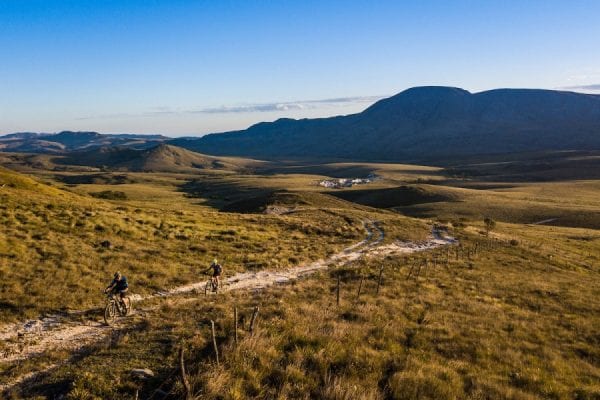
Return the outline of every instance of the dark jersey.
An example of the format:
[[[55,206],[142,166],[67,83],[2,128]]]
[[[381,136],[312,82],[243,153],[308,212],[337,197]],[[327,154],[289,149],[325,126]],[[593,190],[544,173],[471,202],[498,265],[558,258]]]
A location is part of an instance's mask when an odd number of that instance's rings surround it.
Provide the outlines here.
[[[124,290],[128,288],[128,285],[127,280],[125,276],[122,276],[120,280],[119,280],[115,278],[112,283],[111,285],[114,285],[114,289],[118,291]]]
[[[211,266],[213,270],[213,276],[217,276],[221,275],[222,271],[222,266],[219,264],[212,264]]]

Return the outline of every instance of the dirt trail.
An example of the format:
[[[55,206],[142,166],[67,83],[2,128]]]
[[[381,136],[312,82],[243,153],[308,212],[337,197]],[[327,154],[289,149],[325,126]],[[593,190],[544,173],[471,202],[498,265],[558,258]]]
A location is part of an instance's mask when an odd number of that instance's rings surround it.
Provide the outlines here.
[[[84,320],[85,311],[62,315],[55,315],[18,324],[11,324],[0,328],[0,339],[4,342],[0,347],[0,364],[12,363],[40,355],[50,350],[59,350],[75,352],[106,337],[115,329],[122,329],[120,325],[109,327],[98,321]],[[342,266],[364,256],[374,256],[378,257],[391,254],[408,253],[428,250],[456,242],[453,238],[443,236],[440,232],[434,230],[430,238],[422,242],[399,241],[391,244],[380,245],[384,238],[384,232],[375,222],[365,221],[364,227],[367,234],[365,239],[324,260],[320,260],[301,266],[282,271],[263,271],[239,273],[224,280],[223,291],[250,289],[258,290],[274,284],[283,284],[298,278],[332,266]],[[203,289],[207,281],[202,281],[149,295],[133,297],[133,301],[143,301],[151,298],[173,296]],[[31,374],[13,380],[8,384],[0,384],[0,393],[17,385],[25,379],[31,379]],[[122,320],[120,324],[126,324],[126,320]],[[51,366],[44,369],[46,371],[55,366]]]
[[[559,219],[560,218],[548,218],[550,219],[546,219],[535,222],[530,224],[531,225],[543,225],[548,223],[553,222]]]

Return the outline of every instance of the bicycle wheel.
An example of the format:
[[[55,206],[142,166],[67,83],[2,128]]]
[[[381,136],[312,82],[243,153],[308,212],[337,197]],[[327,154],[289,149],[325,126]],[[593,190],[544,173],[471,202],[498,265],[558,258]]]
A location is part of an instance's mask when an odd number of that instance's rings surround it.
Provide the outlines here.
[[[116,317],[117,311],[117,307],[115,302],[114,301],[110,301],[106,306],[104,312],[104,318],[105,322],[107,325],[111,325],[114,321]]]
[[[212,288],[212,280],[209,279],[206,284],[205,287],[204,294],[207,295]]]
[[[132,307],[131,304],[131,300],[129,297],[125,297],[122,301],[124,306],[121,310],[121,314],[122,316],[126,316],[130,314],[131,312]]]

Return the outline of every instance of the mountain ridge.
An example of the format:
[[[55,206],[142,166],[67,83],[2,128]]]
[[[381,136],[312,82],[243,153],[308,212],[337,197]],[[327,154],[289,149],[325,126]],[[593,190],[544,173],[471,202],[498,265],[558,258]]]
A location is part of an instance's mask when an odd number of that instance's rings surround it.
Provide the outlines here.
[[[169,139],[168,137],[161,135],[123,134],[103,134],[91,131],[63,131],[56,133],[47,133],[21,132],[0,136],[0,151],[18,152],[49,153],[58,154],[76,151],[81,151],[92,148],[97,148],[109,146],[122,146],[140,149],[152,147]]]
[[[408,89],[394,96],[378,101],[361,113],[327,118],[294,120],[280,119],[273,122],[256,124],[245,130],[206,135],[201,138],[184,138],[174,139],[168,142],[192,150],[218,155],[223,154],[268,159],[286,157],[315,157],[404,162],[415,161],[431,161],[441,157],[458,157],[476,154],[494,154],[554,150],[579,150],[600,149],[600,96],[587,94],[539,89],[497,89],[475,93],[452,87],[426,86]]]
[[[440,86],[422,86],[408,89],[388,98],[378,101],[358,114],[311,119],[299,119],[281,118],[272,122],[259,122],[244,130],[214,133],[199,137],[168,138],[160,135],[104,135],[93,132],[61,132],[57,134],[21,133],[0,137],[0,151],[52,153],[57,154],[116,146],[138,149],[148,149],[164,143],[215,156],[233,156],[268,159],[297,158],[344,159],[362,161],[431,162],[441,158],[463,157],[479,154],[498,154],[549,151],[600,149],[600,95],[541,89],[496,89],[474,93],[460,88]]]

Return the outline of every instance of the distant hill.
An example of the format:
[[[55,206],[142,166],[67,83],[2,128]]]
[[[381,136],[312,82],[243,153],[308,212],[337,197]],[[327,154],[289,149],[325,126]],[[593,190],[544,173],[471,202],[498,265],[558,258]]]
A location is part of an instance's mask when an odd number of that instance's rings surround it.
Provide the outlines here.
[[[95,132],[80,132],[64,131],[56,134],[24,132],[0,136],[0,151],[42,153],[60,154],[75,151],[81,151],[89,149],[111,146],[120,146],[141,149],[152,147],[167,140],[167,137],[159,135],[112,134],[102,134]]]
[[[180,138],[169,141],[169,143],[208,154],[246,156],[269,159],[291,157],[305,158],[309,157],[396,161],[428,161],[480,154],[495,154],[552,150],[581,150],[600,149],[600,96],[560,91],[529,89],[497,89],[473,94],[463,89],[448,87],[416,87],[380,101],[358,114],[328,118],[295,120],[281,119],[271,123],[259,123],[245,130],[209,135],[199,138]]]
[[[54,160],[54,162],[62,164],[88,166],[123,171],[150,172],[191,172],[195,170],[238,170],[246,167],[246,164],[229,159],[208,156],[170,145],[161,144],[152,148],[140,150],[124,147],[107,147],[97,148],[82,152],[74,152]]]

